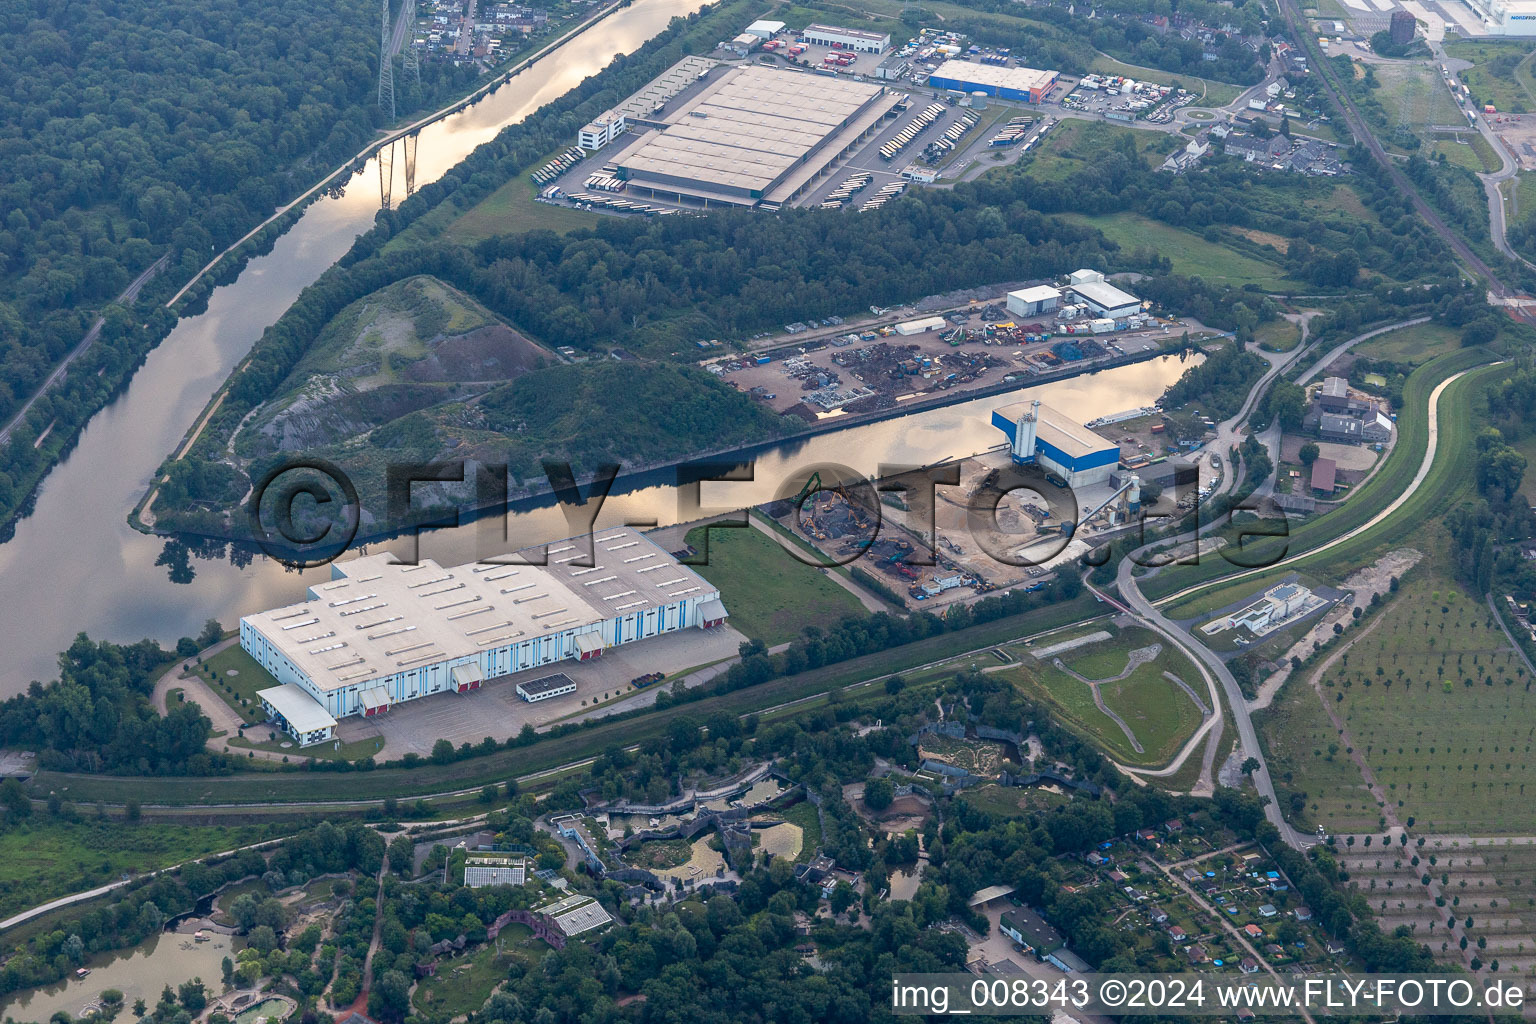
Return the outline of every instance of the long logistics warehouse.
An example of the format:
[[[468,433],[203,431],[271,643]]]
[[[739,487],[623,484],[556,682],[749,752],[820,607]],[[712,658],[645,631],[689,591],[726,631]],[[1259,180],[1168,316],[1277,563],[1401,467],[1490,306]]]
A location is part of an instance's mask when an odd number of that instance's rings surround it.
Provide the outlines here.
[[[712,628],[727,618],[718,590],[639,532],[627,527],[599,532],[590,550],[582,537],[548,545],[546,565],[518,564],[545,558],[544,548],[528,548],[496,561],[444,568],[427,559],[413,565],[397,563],[388,552],[332,565],[332,580],[309,588],[306,602],[245,617],[240,622],[240,646],[283,685],[259,692],[268,712],[303,745],[331,738],[337,717],[379,714],[391,705],[441,692],[468,692],[495,677],[567,660],[589,660],[606,648],[692,627]],[[582,565],[591,551],[595,565]]]
[[[776,210],[812,186],[830,167],[875,131],[906,97],[880,85],[748,65],[715,73],[705,87],[659,119],[666,126],[643,134],[613,159],[617,176],[629,183],[629,192],[692,205],[761,206]]]

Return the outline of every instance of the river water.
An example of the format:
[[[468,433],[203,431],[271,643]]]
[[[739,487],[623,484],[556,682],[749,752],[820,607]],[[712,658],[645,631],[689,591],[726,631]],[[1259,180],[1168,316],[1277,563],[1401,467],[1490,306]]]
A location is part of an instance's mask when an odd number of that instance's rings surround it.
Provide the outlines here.
[[[261,557],[242,568],[225,561],[195,561],[192,583],[174,584],[157,561],[165,542],[130,529],[126,516],[219,385],[270,324],[370,226],[380,205],[377,164],[372,159],[339,196],[316,200],[268,254],[251,261],[235,281],[212,292],[206,312],[183,321],[151,355],[122,396],[90,421],[73,453],[45,480],[32,515],[18,524],[14,536],[0,551],[0,647],[7,655],[0,670],[0,698],[23,691],[29,681],[52,679],[57,657],[78,631],[117,642],[151,637],[170,647],[179,636],[195,635],[210,616],[232,628],[240,615],[302,599],[306,585],[329,576],[325,568],[300,574]],[[698,9],[698,0],[636,0],[466,109],[421,131],[416,185],[434,181],[480,144],[595,73],[616,53],[633,51],[664,28],[671,18]],[[785,445],[757,458],[755,484],[704,484],[703,506],[738,508],[769,499],[796,470],[820,462],[839,463],[871,476],[880,464],[922,465],[988,450],[1003,440],[989,422],[990,409],[1020,397],[1013,394],[922,412]],[[1152,403],[1188,364],[1171,356],[1048,385],[1051,405],[1084,419]],[[508,542],[488,550],[484,525],[431,534],[422,542],[421,555],[451,564],[569,535],[561,511],[547,506],[515,516],[507,525]],[[605,505],[598,525],[650,520],[662,526],[679,520],[678,501],[673,489],[656,485],[615,496]]]

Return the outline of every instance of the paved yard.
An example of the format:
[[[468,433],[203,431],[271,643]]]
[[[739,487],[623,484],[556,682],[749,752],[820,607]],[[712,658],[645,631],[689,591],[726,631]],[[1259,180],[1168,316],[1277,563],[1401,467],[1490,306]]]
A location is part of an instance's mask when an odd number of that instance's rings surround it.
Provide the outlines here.
[[[381,736],[386,740],[381,756],[395,759],[410,751],[426,756],[440,737],[455,744],[476,743],[489,736],[501,742],[519,733],[526,723],[538,728],[592,708],[593,702],[629,690],[630,679],[655,670],[670,674],[735,656],[744,636],[727,626],[709,631],[690,629],[606,650],[595,662],[566,661],[502,677],[469,694],[442,693],[398,705],[383,716],[368,720],[356,715],[340,720],[337,736],[345,743]],[[534,703],[525,702],[516,694],[516,683],[554,674],[563,672],[578,683],[577,692]],[[634,702],[653,703],[653,690],[634,691]],[[630,705],[628,701],[607,706],[612,709]]]

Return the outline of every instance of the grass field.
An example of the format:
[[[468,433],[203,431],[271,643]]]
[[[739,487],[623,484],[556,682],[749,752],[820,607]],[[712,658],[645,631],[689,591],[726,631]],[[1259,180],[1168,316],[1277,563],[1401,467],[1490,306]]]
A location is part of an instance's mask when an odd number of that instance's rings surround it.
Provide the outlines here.
[[[709,565],[697,567],[700,574],[721,591],[723,601],[730,610],[730,625],[743,633],[770,646],[795,638],[806,625],[829,623],[849,614],[862,614],[863,608],[859,600],[817,568],[803,563],[755,528],[709,531]],[[703,551],[702,529],[689,532],[687,541],[697,549]]]
[[[1042,147],[1026,158],[1029,179],[1062,180],[1075,173],[1091,168],[1100,156],[1113,151],[1128,137],[1136,144],[1137,150],[1150,167],[1159,165],[1179,140],[1165,133],[1140,131],[1103,122],[1066,118],[1048,135]]]
[[[1436,356],[1455,351],[1460,347],[1460,332],[1442,324],[1430,322],[1387,333],[1362,343],[1353,350],[1356,354],[1371,358],[1419,365]]]
[[[290,825],[192,826],[111,821],[63,821],[41,818],[20,823],[0,834],[0,861],[7,865],[0,873],[0,919],[54,898],[116,881],[125,873],[140,873],[282,835],[295,829]]]
[[[1432,148],[1435,153],[1444,155],[1449,162],[1479,173],[1495,171],[1501,166],[1501,160],[1484,137],[1476,132],[1461,133],[1459,137],[1466,140],[1464,144],[1447,135],[1442,135],[1434,141]]]
[[[1472,61],[1475,67],[1460,72],[1459,76],[1479,103],[1492,103],[1499,111],[1517,113],[1536,110],[1536,86],[1532,77],[1531,54],[1536,51],[1536,42],[1515,39],[1505,40],[1484,39],[1448,41],[1445,48],[1449,56]]]
[[[1367,207],[1353,188],[1346,184],[1335,184],[1326,198],[1307,199],[1304,204],[1309,208],[1339,213],[1354,219],[1374,224],[1380,224],[1379,218],[1374,211]]]
[[[1380,88],[1374,94],[1393,122],[1415,131],[1421,131],[1432,125],[1462,124],[1465,119],[1437,70],[1420,63],[1372,65]]]
[[[800,827],[802,834],[802,847],[795,860],[798,863],[806,862],[814,857],[822,842],[822,835],[819,817],[815,806],[808,800],[802,799],[777,815],[787,822]]]
[[[1070,802],[1070,797],[1038,787],[1006,787],[990,784],[965,790],[959,799],[987,813],[1007,817],[1019,816],[1034,810],[1047,810]]]
[[[210,688],[250,724],[262,723],[266,718],[256,694],[260,690],[279,685],[278,681],[237,644],[204,661],[197,669],[197,673]]]
[[[1238,287],[1253,283],[1268,291],[1282,292],[1300,289],[1299,283],[1286,278],[1282,268],[1206,240],[1197,234],[1131,212],[1095,216],[1069,215],[1067,219],[1095,227],[1128,252],[1144,248],[1170,258],[1175,273],[1201,277],[1209,283],[1226,284]]]
[[[570,230],[596,226],[602,215],[536,201],[537,189],[527,175],[520,175],[505,183],[447,226],[446,235],[461,243],[472,243],[491,236],[542,229],[563,233]]]
[[[515,959],[530,962],[540,959],[547,948],[542,941],[533,939],[527,925],[511,924],[501,932],[501,948],[508,951],[498,956],[494,947],[486,946],[465,957],[440,963],[438,973],[420,980],[412,995],[412,1004],[419,1010],[445,1020],[473,1013],[484,1005],[498,984],[507,979],[509,966]]]
[[[1301,341],[1301,326],[1284,319],[1280,319],[1260,325],[1254,332],[1255,339],[1260,346],[1266,350],[1274,352],[1289,352]]]
[[[1050,663],[1029,660],[1000,673],[1033,696],[1045,699],[1061,713],[1065,721],[1125,764],[1146,766],[1166,763],[1201,722],[1201,714],[1189,697],[1162,674],[1171,671],[1200,693],[1206,688],[1196,668],[1181,653],[1164,643],[1157,659],[1140,665],[1124,679],[1102,682],[1099,688],[1106,706],[1127,723],[1144,750],[1137,752],[1122,729],[1095,705],[1089,686]],[[1129,628],[1109,640],[1073,649],[1058,656],[1064,665],[1090,680],[1111,680],[1126,670],[1130,651],[1160,642],[1158,636],[1142,628]]]

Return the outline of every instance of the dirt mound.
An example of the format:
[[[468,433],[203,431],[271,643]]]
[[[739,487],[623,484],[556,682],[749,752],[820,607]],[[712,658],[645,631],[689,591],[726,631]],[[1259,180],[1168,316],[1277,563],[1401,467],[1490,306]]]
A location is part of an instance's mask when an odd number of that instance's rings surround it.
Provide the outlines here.
[[[430,354],[405,368],[403,376],[412,381],[432,382],[510,380],[534,369],[550,359],[546,351],[511,328],[494,323],[460,335],[434,341]]]

